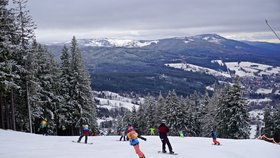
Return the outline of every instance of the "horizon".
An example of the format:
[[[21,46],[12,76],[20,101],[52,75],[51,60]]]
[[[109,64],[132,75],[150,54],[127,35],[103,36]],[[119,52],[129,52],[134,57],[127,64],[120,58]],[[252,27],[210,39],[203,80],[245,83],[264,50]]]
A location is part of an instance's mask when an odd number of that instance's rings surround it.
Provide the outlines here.
[[[252,0],[244,1],[240,0],[232,1],[213,0],[213,1],[202,0],[198,1],[192,0],[187,1],[181,0],[176,1],[160,0],[149,1],[125,0],[120,1],[108,0],[101,1],[93,0],[76,1],[70,2],[66,0],[50,0],[46,1],[40,0],[29,0],[27,4],[27,8],[37,27],[35,34],[39,42],[53,42],[66,41],[75,36],[80,39],[96,38],[94,39],[105,38],[140,40],[160,39],[174,37],[190,36],[202,34],[215,33],[227,38],[236,40],[259,41],[276,43],[280,42],[264,21],[267,19],[272,28],[279,34],[280,18],[280,1],[276,0],[271,0],[267,1],[261,0]]]

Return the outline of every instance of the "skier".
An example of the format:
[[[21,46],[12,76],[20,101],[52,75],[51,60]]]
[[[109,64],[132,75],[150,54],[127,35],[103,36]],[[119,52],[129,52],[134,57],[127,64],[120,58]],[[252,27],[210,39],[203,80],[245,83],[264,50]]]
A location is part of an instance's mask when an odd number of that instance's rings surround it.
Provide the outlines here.
[[[121,133],[120,142],[123,138],[123,141],[125,141],[125,131],[124,127],[121,131]]]
[[[215,130],[212,130],[211,132],[211,136],[213,139],[214,146],[215,145],[220,145],[220,143],[221,142],[217,141],[217,134]]]
[[[168,145],[169,151],[170,154],[174,154],[172,147],[167,136],[168,131],[169,133],[169,128],[164,124],[166,123],[161,123],[161,124],[158,129],[159,133],[159,136],[162,142],[162,152],[165,153],[166,153],[166,144]]]
[[[83,124],[81,130],[81,134],[77,142],[79,143],[83,137],[84,135],[85,137],[85,144],[87,144],[87,141],[89,132],[89,128],[87,124]]]
[[[41,121],[40,126],[40,128],[43,135],[47,135],[47,127],[48,125],[47,118],[45,118]]]
[[[155,135],[155,131],[154,133],[155,129],[156,128],[149,128],[150,134],[151,135]]]
[[[140,158],[145,158],[145,157],[141,150],[140,149],[138,138],[138,133],[136,132],[135,131],[132,125],[129,124],[128,127],[127,141],[128,139],[130,142],[130,146],[131,144],[134,148],[136,153],[139,157]]]
[[[179,135],[180,137],[184,137],[185,136],[183,131],[179,131]]]

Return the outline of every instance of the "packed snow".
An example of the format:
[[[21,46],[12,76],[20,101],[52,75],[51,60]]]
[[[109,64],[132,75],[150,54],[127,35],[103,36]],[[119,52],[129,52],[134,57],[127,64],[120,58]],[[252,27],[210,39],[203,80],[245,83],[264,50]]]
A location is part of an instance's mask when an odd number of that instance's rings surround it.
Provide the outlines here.
[[[72,143],[77,140],[79,136],[47,136],[4,130],[0,129],[0,157],[3,158],[79,158],[84,157],[107,158],[113,157],[116,158],[135,158],[139,157],[135,153],[133,147],[129,145],[129,142],[119,141],[120,136],[90,136],[87,141],[94,144]],[[171,157],[184,158],[260,158],[278,158],[280,154],[280,145],[274,144],[260,140],[253,139],[247,140],[218,139],[222,145],[218,146],[212,145],[212,141],[211,138],[188,137],[180,138],[182,137],[169,137],[171,143],[174,150],[179,155],[159,154],[158,152],[161,148],[161,142],[158,136],[145,136],[147,141],[140,140],[140,148],[147,158],[167,158]]]

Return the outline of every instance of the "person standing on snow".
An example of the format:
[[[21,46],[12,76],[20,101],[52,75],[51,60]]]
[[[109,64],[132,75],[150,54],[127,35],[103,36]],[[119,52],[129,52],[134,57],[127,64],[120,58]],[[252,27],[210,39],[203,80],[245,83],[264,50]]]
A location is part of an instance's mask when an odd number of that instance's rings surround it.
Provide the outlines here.
[[[81,130],[81,134],[77,142],[79,143],[83,137],[84,135],[85,137],[85,144],[87,144],[87,141],[89,132],[89,128],[87,124],[83,124]]]
[[[125,141],[125,129],[123,129],[122,128],[121,133],[120,142],[123,138],[123,141]]]
[[[170,154],[174,154],[172,147],[167,136],[168,131],[169,133],[169,128],[164,124],[166,123],[161,123],[161,124],[158,129],[159,133],[159,136],[162,142],[162,152],[165,153],[166,153],[166,144],[168,145],[169,151]]]
[[[47,129],[48,123],[47,122],[47,118],[45,118],[41,121],[40,126],[41,132],[43,135],[47,135]]]
[[[155,129],[156,128],[149,128],[150,134],[151,135],[155,135],[155,131],[154,133]]]
[[[129,123],[128,128],[127,140],[129,140],[131,146],[132,145],[134,148],[136,153],[139,157],[140,158],[145,158],[145,157],[143,153],[140,149],[138,138],[138,133],[136,132],[135,131],[132,125],[131,126]]]
[[[217,134],[215,130],[212,130],[211,132],[211,136],[213,140],[214,145],[220,145],[220,143],[221,142],[217,141]]]

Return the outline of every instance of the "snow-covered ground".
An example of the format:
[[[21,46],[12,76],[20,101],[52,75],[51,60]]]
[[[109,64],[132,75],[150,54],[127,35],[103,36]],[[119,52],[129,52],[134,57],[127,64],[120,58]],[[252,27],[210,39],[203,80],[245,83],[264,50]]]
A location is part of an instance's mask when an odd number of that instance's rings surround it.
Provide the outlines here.
[[[217,63],[222,66],[226,64],[227,69],[232,72],[235,72],[235,75],[237,75],[241,77],[259,77],[263,75],[272,75],[279,74],[280,72],[280,67],[275,67],[268,65],[250,62],[225,62],[225,63],[221,60],[213,60],[210,62],[215,63]],[[199,72],[204,73],[215,76],[222,76],[228,78],[232,77],[231,76],[229,72],[222,72],[218,71],[208,68],[195,65],[186,63],[168,63],[170,64],[165,64],[166,66],[184,70],[186,71]]]
[[[175,68],[184,70],[185,71],[199,72],[204,73],[215,76],[222,76],[228,78],[232,77],[226,72],[221,72],[208,68],[195,65],[186,63],[168,63],[170,64],[165,64],[166,66]]]
[[[90,145],[70,142],[73,140],[77,140],[78,136],[73,137],[71,136],[45,136],[33,134],[18,132],[3,130],[0,129],[0,157],[3,158],[81,158],[85,157],[104,158],[137,158],[133,148],[128,142],[118,142],[119,136],[101,136],[89,137],[88,142],[94,143]],[[175,152],[179,154],[177,156],[165,154],[158,154],[157,151],[161,150],[161,143],[158,136],[146,136],[147,142],[140,140],[140,147],[147,158],[171,158],[175,157],[180,158],[279,158],[280,152],[280,145],[278,145],[255,139],[245,140],[218,139],[222,145],[220,146],[213,146],[210,138],[187,137],[183,138],[177,137],[169,137],[171,143]]]

